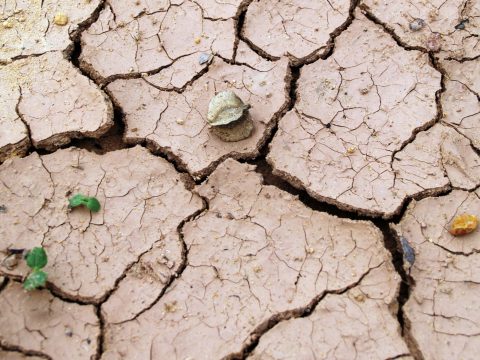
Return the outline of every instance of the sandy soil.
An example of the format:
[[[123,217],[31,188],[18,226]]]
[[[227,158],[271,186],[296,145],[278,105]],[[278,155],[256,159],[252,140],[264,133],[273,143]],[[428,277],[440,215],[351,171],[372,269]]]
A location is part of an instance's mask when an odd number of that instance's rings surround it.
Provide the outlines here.
[[[195,0],[97,0],[43,1],[5,0],[0,9],[0,359],[253,359],[477,359],[480,346],[479,229],[465,236],[453,236],[448,229],[458,214],[480,215],[480,4],[474,0],[318,0]],[[247,105],[254,132],[244,140],[228,143],[217,136],[206,120],[210,101],[219,91],[234,91]],[[47,282],[43,288],[28,292],[21,285],[30,272],[21,252],[41,245],[48,253]],[[102,206],[98,212],[68,207],[68,197],[78,193],[96,197]]]

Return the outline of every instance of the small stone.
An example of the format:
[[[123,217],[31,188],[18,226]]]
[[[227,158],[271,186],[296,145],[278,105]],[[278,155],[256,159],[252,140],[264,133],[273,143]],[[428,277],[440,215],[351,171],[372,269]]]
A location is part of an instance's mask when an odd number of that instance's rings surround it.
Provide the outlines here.
[[[182,125],[183,125],[185,121],[183,120],[185,119],[178,118],[176,121],[177,124]]]
[[[69,19],[67,15],[63,13],[56,13],[54,17],[54,24],[58,25],[59,26],[64,26],[68,23]]]
[[[213,58],[212,54],[205,53],[201,53],[199,57],[199,64],[202,65],[206,63],[209,63],[212,59]]]
[[[400,240],[402,247],[404,260],[408,263],[406,267],[410,267],[414,264],[415,260],[415,253],[413,249],[410,245],[406,238],[402,237],[401,236]]]
[[[8,269],[9,270],[13,270],[18,264],[18,257],[15,255],[10,255],[3,261],[2,265]]]
[[[200,37],[196,37],[194,40],[195,44],[200,44],[201,40],[201,38]]]
[[[176,307],[176,301],[175,301],[171,303],[166,303],[164,304],[164,308],[165,312],[169,313],[173,313],[176,312],[177,308]]]
[[[365,295],[361,293],[359,294],[354,295],[354,299],[358,302],[364,302],[366,297],[365,296]]]
[[[4,28],[13,28],[14,25],[12,21],[8,20],[7,20],[2,23],[2,24]]]
[[[6,213],[7,211],[7,209],[5,205],[0,205],[0,213]]]
[[[368,88],[362,88],[361,90],[360,88],[360,92],[363,96],[364,95],[368,94],[369,91]]]
[[[312,247],[307,247],[306,250],[307,254],[313,254],[315,251],[316,250]]]
[[[262,271],[263,270],[262,266],[258,265],[253,268],[253,269],[255,273],[258,273]]]
[[[478,223],[478,218],[474,215],[467,214],[463,214],[456,217],[455,218],[452,223],[449,230],[450,234],[457,236],[465,235],[471,233],[477,229]]]
[[[460,22],[460,23],[455,26],[455,29],[460,30],[464,30],[465,28],[465,24],[469,22],[469,19],[465,19],[461,21]]]
[[[347,154],[354,154],[356,150],[356,147],[349,147],[347,150]]]
[[[436,52],[440,50],[441,46],[440,42],[441,40],[441,35],[438,33],[434,33],[427,39],[426,46],[429,51],[431,51]]]
[[[65,334],[67,337],[72,337],[73,335],[73,331],[71,330],[73,329],[67,328],[66,327]]]
[[[409,25],[410,30],[414,31],[418,31],[422,29],[426,24],[424,20],[420,18],[417,18],[413,20]]]

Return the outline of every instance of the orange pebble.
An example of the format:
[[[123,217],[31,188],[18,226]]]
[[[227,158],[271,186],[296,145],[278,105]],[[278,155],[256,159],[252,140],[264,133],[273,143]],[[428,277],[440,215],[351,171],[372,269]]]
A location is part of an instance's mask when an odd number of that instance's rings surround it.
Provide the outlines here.
[[[467,214],[463,214],[456,217],[455,218],[452,223],[449,230],[450,233],[455,236],[459,236],[468,234],[476,230],[478,224],[478,220],[476,216]]]

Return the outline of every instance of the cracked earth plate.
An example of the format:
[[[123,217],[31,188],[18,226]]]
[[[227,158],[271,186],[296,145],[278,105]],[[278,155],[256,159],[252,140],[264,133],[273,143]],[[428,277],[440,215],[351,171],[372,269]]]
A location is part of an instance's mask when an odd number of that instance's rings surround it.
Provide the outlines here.
[[[345,25],[349,16],[350,0],[325,0],[311,1],[299,0],[285,1],[275,0],[273,1],[255,1],[250,4],[246,13],[243,29],[243,37],[259,52],[277,59],[285,55],[291,57],[295,62],[300,62],[326,52],[330,49],[331,36],[338,33]]]
[[[454,60],[448,61],[442,61],[442,65],[447,73],[446,85],[446,90],[442,95],[442,104],[445,122],[453,126],[466,137],[469,138],[472,144],[476,149],[480,150],[480,58],[475,60],[460,62]]]
[[[416,260],[409,273],[415,282],[408,300],[403,309],[406,324],[411,339],[426,360],[459,359],[477,359],[480,345],[480,304],[478,300],[480,292],[480,278],[478,269],[480,268],[480,243],[478,230],[462,237],[454,237],[448,231],[449,225],[455,216],[465,213],[480,215],[480,191],[470,192],[455,190],[446,196],[427,198],[420,201],[411,203],[399,224],[393,226],[398,235],[406,238],[416,253]]]
[[[309,316],[283,321],[262,336],[258,345],[248,359],[257,360],[296,359],[300,360],[333,358],[338,359],[350,359],[355,353],[355,359],[379,359],[408,358],[409,351],[399,332],[399,326],[396,319],[396,300],[399,288],[399,277],[392,269],[391,265],[384,264],[379,268],[373,270],[363,278],[358,285],[341,294],[331,294],[324,296]]]
[[[41,360],[45,358],[33,355],[25,355],[21,352],[16,350],[8,351],[6,351],[0,350],[0,358],[4,360]]]
[[[117,80],[107,86],[107,90],[117,104],[123,109],[126,126],[125,140],[131,143],[147,141],[149,147],[169,156],[196,178],[204,176],[213,170],[218,163],[227,157],[246,158],[255,156],[268,137],[279,115],[288,106],[288,82],[290,77],[286,58],[277,62],[262,61],[259,71],[249,65],[259,59],[246,52],[244,58],[246,65],[229,64],[216,57],[209,67],[208,71],[181,92],[159,90],[154,83],[155,79],[147,77],[143,79]],[[232,90],[246,103],[251,105],[249,112],[254,123],[253,134],[245,140],[227,143],[221,140],[210,132],[206,120],[209,102],[214,95],[223,90]]]
[[[56,50],[63,51],[73,48],[72,39],[88,21],[102,1],[98,0],[87,1],[83,0],[64,0],[60,1],[52,0],[33,1],[29,0],[6,0],[0,3],[1,20],[0,25],[0,63],[31,55],[37,55]],[[62,26],[55,24],[54,18],[58,14],[66,15],[68,19],[66,24]]]
[[[113,124],[113,111],[111,102],[107,97],[94,83],[84,76],[58,52],[52,52],[41,56],[22,59],[0,67],[0,106],[2,107],[0,115],[0,162],[13,155],[24,155],[31,141],[34,147],[51,150],[68,143],[71,139],[83,136],[97,138],[104,134]]]
[[[398,0],[362,0],[361,7],[376,18],[395,34],[402,43],[408,46],[422,49],[426,51],[433,49],[427,44],[435,34],[439,34],[440,57],[460,59],[465,58],[474,58],[480,55],[480,2],[476,0],[438,0],[420,1]],[[426,25],[419,30],[413,32],[409,25],[416,19],[422,19]]]
[[[231,7],[235,2],[220,2],[209,0],[197,2],[188,0],[184,1],[173,1],[161,0],[153,3],[145,0],[137,1],[133,4],[120,0],[109,1],[105,9],[101,11],[99,18],[89,29],[82,33],[82,53],[80,59],[83,68],[100,81],[110,80],[132,74],[158,72],[185,58],[179,68],[183,67],[184,76],[190,79],[199,71],[198,56],[203,53],[215,53],[227,59],[232,59],[235,41],[234,14]],[[210,12],[224,9],[218,13],[228,18],[213,19],[207,16]]]
[[[197,192],[209,202],[208,210],[185,224],[181,230],[188,252],[186,268],[154,305],[131,320],[111,325],[107,317],[104,359],[115,359],[121,357],[132,359],[142,359],[149,356],[163,359],[197,357],[200,351],[203,358],[209,359],[241,353],[259,333],[264,332],[269,321],[276,321],[307,307],[314,297],[345,291],[356,286],[366,275],[383,268],[382,273],[392,277],[392,288],[387,296],[394,296],[399,280],[392,267],[390,255],[384,248],[380,231],[368,222],[347,220],[311,210],[291,195],[274,187],[262,185],[262,179],[251,166],[228,159],[215,170],[205,183],[197,187]],[[392,327],[397,326],[392,316]],[[118,303],[117,312],[122,307]]]
[[[336,48],[331,57],[303,67],[298,82],[298,100],[294,108],[279,123],[279,129],[270,145],[268,160],[273,166],[274,172],[319,200],[335,204],[341,208],[375,216],[390,217],[399,212],[407,197],[446,190],[450,185],[471,189],[479,184],[478,156],[469,146],[468,140],[450,128],[439,125],[422,132],[436,121],[437,111],[435,95],[440,88],[440,73],[430,66],[427,55],[420,52],[404,50],[381,28],[357,12],[357,17],[349,28],[336,39]]]
[[[154,248],[172,249],[171,260],[175,260],[174,246],[179,246],[177,228],[184,219],[203,208],[202,200],[186,189],[181,177],[169,163],[150,154],[146,149],[136,147],[131,149],[111,152],[101,156],[74,148],[59,150],[50,155],[40,156],[34,153],[23,159],[7,160],[0,168],[0,204],[8,205],[8,211],[0,214],[2,226],[0,230],[0,249],[3,253],[9,247],[29,249],[42,243],[48,254],[49,262],[45,269],[48,274],[49,288],[69,299],[98,303],[105,299],[118,285],[119,280],[139,259],[145,253]],[[98,197],[102,209],[97,213],[90,213],[85,207],[68,211],[68,197],[77,193]],[[17,277],[25,275],[28,270],[22,262],[17,268],[10,270],[0,266],[0,271]]]
[[[95,312],[95,308],[91,305],[81,305],[64,301],[51,295],[47,290],[39,290],[29,293],[24,292],[21,284],[12,280],[4,290],[0,292],[0,346],[7,348],[19,348],[24,352],[37,352],[52,359],[86,359],[93,358],[97,352],[98,340],[100,333],[100,324]],[[15,357],[7,354],[6,359],[15,359]],[[19,355],[19,359],[24,358]]]

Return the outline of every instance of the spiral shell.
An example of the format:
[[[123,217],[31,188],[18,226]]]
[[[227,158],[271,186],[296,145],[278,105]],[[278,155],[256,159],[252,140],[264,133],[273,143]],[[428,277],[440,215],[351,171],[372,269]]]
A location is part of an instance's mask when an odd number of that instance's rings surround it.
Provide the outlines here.
[[[207,118],[208,123],[212,126],[218,126],[227,125],[242,119],[247,111],[250,107],[250,105],[244,103],[234,92],[228,90],[220,92],[215,96],[212,99],[209,104]]]

